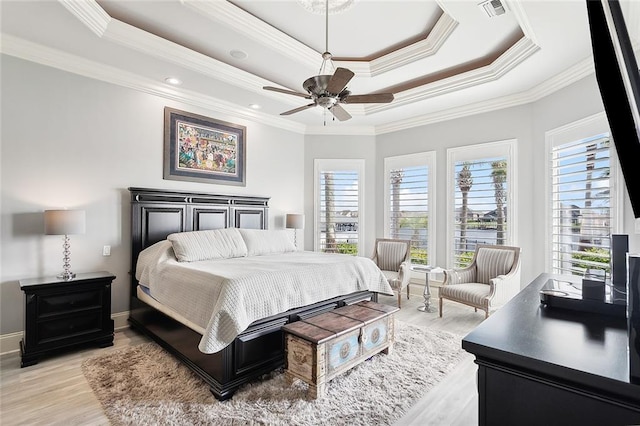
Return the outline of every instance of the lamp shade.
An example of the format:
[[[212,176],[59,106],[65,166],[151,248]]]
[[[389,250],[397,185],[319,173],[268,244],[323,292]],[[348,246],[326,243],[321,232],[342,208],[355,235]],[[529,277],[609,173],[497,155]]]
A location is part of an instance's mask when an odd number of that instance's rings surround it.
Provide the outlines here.
[[[286,217],[286,228],[299,229],[303,229],[304,227],[304,215],[302,214],[287,214]]]
[[[44,212],[45,234],[48,235],[60,235],[85,234],[85,210],[47,210]]]

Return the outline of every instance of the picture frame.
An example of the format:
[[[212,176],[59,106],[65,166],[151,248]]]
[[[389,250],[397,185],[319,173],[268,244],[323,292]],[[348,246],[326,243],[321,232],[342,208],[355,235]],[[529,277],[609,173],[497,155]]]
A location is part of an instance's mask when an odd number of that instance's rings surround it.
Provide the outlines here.
[[[246,186],[246,129],[247,127],[168,107],[164,108],[164,179],[228,185]]]

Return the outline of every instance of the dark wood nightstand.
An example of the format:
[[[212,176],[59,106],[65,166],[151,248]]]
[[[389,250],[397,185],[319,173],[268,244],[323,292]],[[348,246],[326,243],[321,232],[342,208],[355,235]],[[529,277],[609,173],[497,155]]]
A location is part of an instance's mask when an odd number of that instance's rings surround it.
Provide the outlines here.
[[[114,323],[111,317],[111,284],[115,276],[107,272],[101,272],[78,274],[74,280],[66,281],[53,277],[48,277],[20,280],[20,286],[26,297],[24,337],[21,343],[21,367],[36,364],[40,356],[62,349],[94,341],[99,347],[113,346]]]

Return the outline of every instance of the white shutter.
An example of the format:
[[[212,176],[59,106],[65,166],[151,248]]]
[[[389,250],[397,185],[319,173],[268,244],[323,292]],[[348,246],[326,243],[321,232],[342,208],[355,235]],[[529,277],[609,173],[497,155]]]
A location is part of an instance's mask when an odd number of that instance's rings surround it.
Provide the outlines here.
[[[582,275],[588,270],[604,270],[609,275],[610,249],[610,236],[612,232],[612,184],[610,141],[607,134],[591,138],[555,145],[551,148],[552,240],[552,273]]]
[[[315,219],[315,249],[319,251],[359,255],[361,242],[361,227],[363,219],[362,209],[363,201],[362,189],[363,185],[363,162],[359,160],[316,160],[315,173],[316,214]]]
[[[425,165],[406,167],[397,167],[391,168],[386,171],[388,203],[384,203],[387,207],[387,219],[385,225],[387,229],[386,235],[390,238],[411,240],[411,260],[414,265],[420,264],[425,265],[429,264],[428,254],[429,242],[429,167]]]

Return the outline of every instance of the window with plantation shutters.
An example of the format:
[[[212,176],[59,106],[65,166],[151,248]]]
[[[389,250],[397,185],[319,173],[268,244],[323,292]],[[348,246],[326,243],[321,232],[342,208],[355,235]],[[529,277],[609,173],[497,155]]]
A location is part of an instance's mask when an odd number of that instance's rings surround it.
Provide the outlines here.
[[[436,265],[431,247],[435,247],[433,229],[435,222],[429,200],[433,198],[435,169],[434,152],[384,158],[385,176],[385,238],[404,239],[411,241],[411,261],[413,265]]]
[[[448,208],[449,216],[448,239],[449,266],[457,268],[467,266],[471,261],[477,244],[506,245],[513,245],[515,240],[514,232],[516,219],[514,194],[515,180],[514,170],[515,148],[515,141],[505,141],[448,149],[448,175],[449,199]]]
[[[363,204],[363,178],[364,162],[360,160],[315,160],[315,250],[317,251],[358,255],[361,251],[360,246],[363,218],[362,208]]]
[[[552,273],[577,275],[610,273],[610,238],[612,231],[614,201],[612,203],[611,142],[607,133],[570,142],[554,144],[551,148],[551,205]]]

